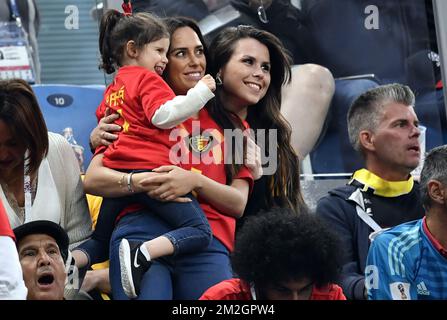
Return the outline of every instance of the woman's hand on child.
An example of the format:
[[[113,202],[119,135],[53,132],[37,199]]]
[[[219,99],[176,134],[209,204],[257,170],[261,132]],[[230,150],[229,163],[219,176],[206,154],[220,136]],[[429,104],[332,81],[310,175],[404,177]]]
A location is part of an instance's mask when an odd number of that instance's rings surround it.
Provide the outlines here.
[[[162,166],[153,170],[153,172],[159,173],[157,175],[143,179],[139,182],[141,188],[150,189],[147,194],[154,199],[162,201],[189,202],[192,200],[183,196],[191,192],[196,186],[196,181],[194,178],[195,173],[186,170],[176,166]]]
[[[107,107],[105,115],[99,122],[97,126],[93,130],[90,135],[91,146],[93,149],[99,146],[103,145],[107,146],[111,144],[115,140],[118,138],[118,135],[112,132],[119,132],[122,128],[118,125],[113,123],[119,118],[119,115],[115,113],[111,113],[109,108]]]
[[[254,140],[248,136],[246,136],[246,149],[244,165],[248,168],[252,175],[254,180],[257,180],[262,177],[263,173],[262,165],[261,160],[261,151],[260,147],[256,144]]]
[[[82,283],[81,290],[88,292],[92,290],[97,289],[102,292],[107,293],[111,293],[111,290],[109,278],[109,269],[107,268],[105,269],[91,270],[87,272],[84,279]]]
[[[216,88],[216,83],[214,79],[211,75],[208,74],[203,77],[202,78],[200,81],[204,82],[212,92],[214,92]]]

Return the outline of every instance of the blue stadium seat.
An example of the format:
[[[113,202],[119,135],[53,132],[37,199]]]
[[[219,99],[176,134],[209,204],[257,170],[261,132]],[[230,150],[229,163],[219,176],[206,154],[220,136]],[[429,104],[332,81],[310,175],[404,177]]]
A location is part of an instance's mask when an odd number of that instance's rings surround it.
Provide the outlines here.
[[[74,137],[79,145],[84,148],[84,164],[85,170],[88,166],[92,156],[89,146],[89,136],[92,129],[96,126],[97,122],[95,114],[96,109],[103,98],[104,86],[49,85],[34,85],[33,89],[36,95],[47,125],[48,130],[56,133],[63,134],[63,130],[68,127],[72,127]]]

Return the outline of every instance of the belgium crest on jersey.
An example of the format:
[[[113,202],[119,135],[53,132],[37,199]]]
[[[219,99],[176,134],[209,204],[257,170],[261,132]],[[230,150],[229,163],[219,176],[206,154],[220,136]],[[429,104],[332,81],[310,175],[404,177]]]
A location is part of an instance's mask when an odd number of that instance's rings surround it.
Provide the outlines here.
[[[213,140],[213,136],[209,135],[210,136],[205,136],[201,134],[193,136],[189,138],[189,147],[194,151],[200,153],[205,152],[211,147]]]

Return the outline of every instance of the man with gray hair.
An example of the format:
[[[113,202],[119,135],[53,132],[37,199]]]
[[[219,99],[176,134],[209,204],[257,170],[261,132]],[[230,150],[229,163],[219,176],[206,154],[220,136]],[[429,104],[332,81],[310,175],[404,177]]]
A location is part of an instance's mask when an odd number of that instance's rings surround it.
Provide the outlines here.
[[[444,230],[447,230],[447,145],[433,149],[427,156],[421,174],[421,199],[426,212],[424,218],[403,224],[386,231],[376,237],[371,246],[367,260],[366,274],[368,293],[368,299],[416,300],[426,300],[430,299],[443,300],[447,299],[447,234]]]
[[[410,174],[420,163],[419,122],[414,110],[415,97],[409,87],[398,84],[388,84],[371,89],[359,96],[350,107],[347,118],[350,143],[365,159],[365,168],[355,172],[347,185],[331,190],[328,195],[319,200],[316,211],[319,216],[328,222],[339,235],[342,241],[343,255],[343,267],[340,282],[347,299],[365,299],[366,295],[364,271],[370,242],[370,236],[383,229],[395,226],[402,223],[421,218],[423,214],[418,185]]]

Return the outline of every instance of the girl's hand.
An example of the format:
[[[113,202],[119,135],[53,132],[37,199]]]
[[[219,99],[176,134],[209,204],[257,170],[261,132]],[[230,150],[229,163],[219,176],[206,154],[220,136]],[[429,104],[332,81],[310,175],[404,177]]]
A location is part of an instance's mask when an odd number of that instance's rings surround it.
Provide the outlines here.
[[[118,135],[113,133],[121,130],[122,128],[118,125],[113,123],[119,118],[119,114],[113,113],[113,115],[108,107],[105,114],[105,115],[99,122],[97,126],[93,130],[90,135],[90,139],[91,147],[94,149],[102,145],[107,146],[111,144],[115,140],[118,138]]]
[[[191,199],[183,196],[189,193],[198,186],[197,178],[197,174],[186,170],[176,166],[162,166],[153,170],[157,175],[143,179],[139,181],[139,187],[143,189],[150,190],[146,193],[152,198],[161,201],[191,202]]]
[[[214,78],[210,75],[208,74],[203,77],[202,78],[200,81],[204,82],[208,87],[210,90],[210,91],[214,92],[216,89],[216,84]]]
[[[249,170],[252,175],[254,180],[257,180],[263,176],[263,170],[261,162],[261,151],[260,147],[256,144],[252,138],[246,135],[246,150],[245,155],[244,164]]]

